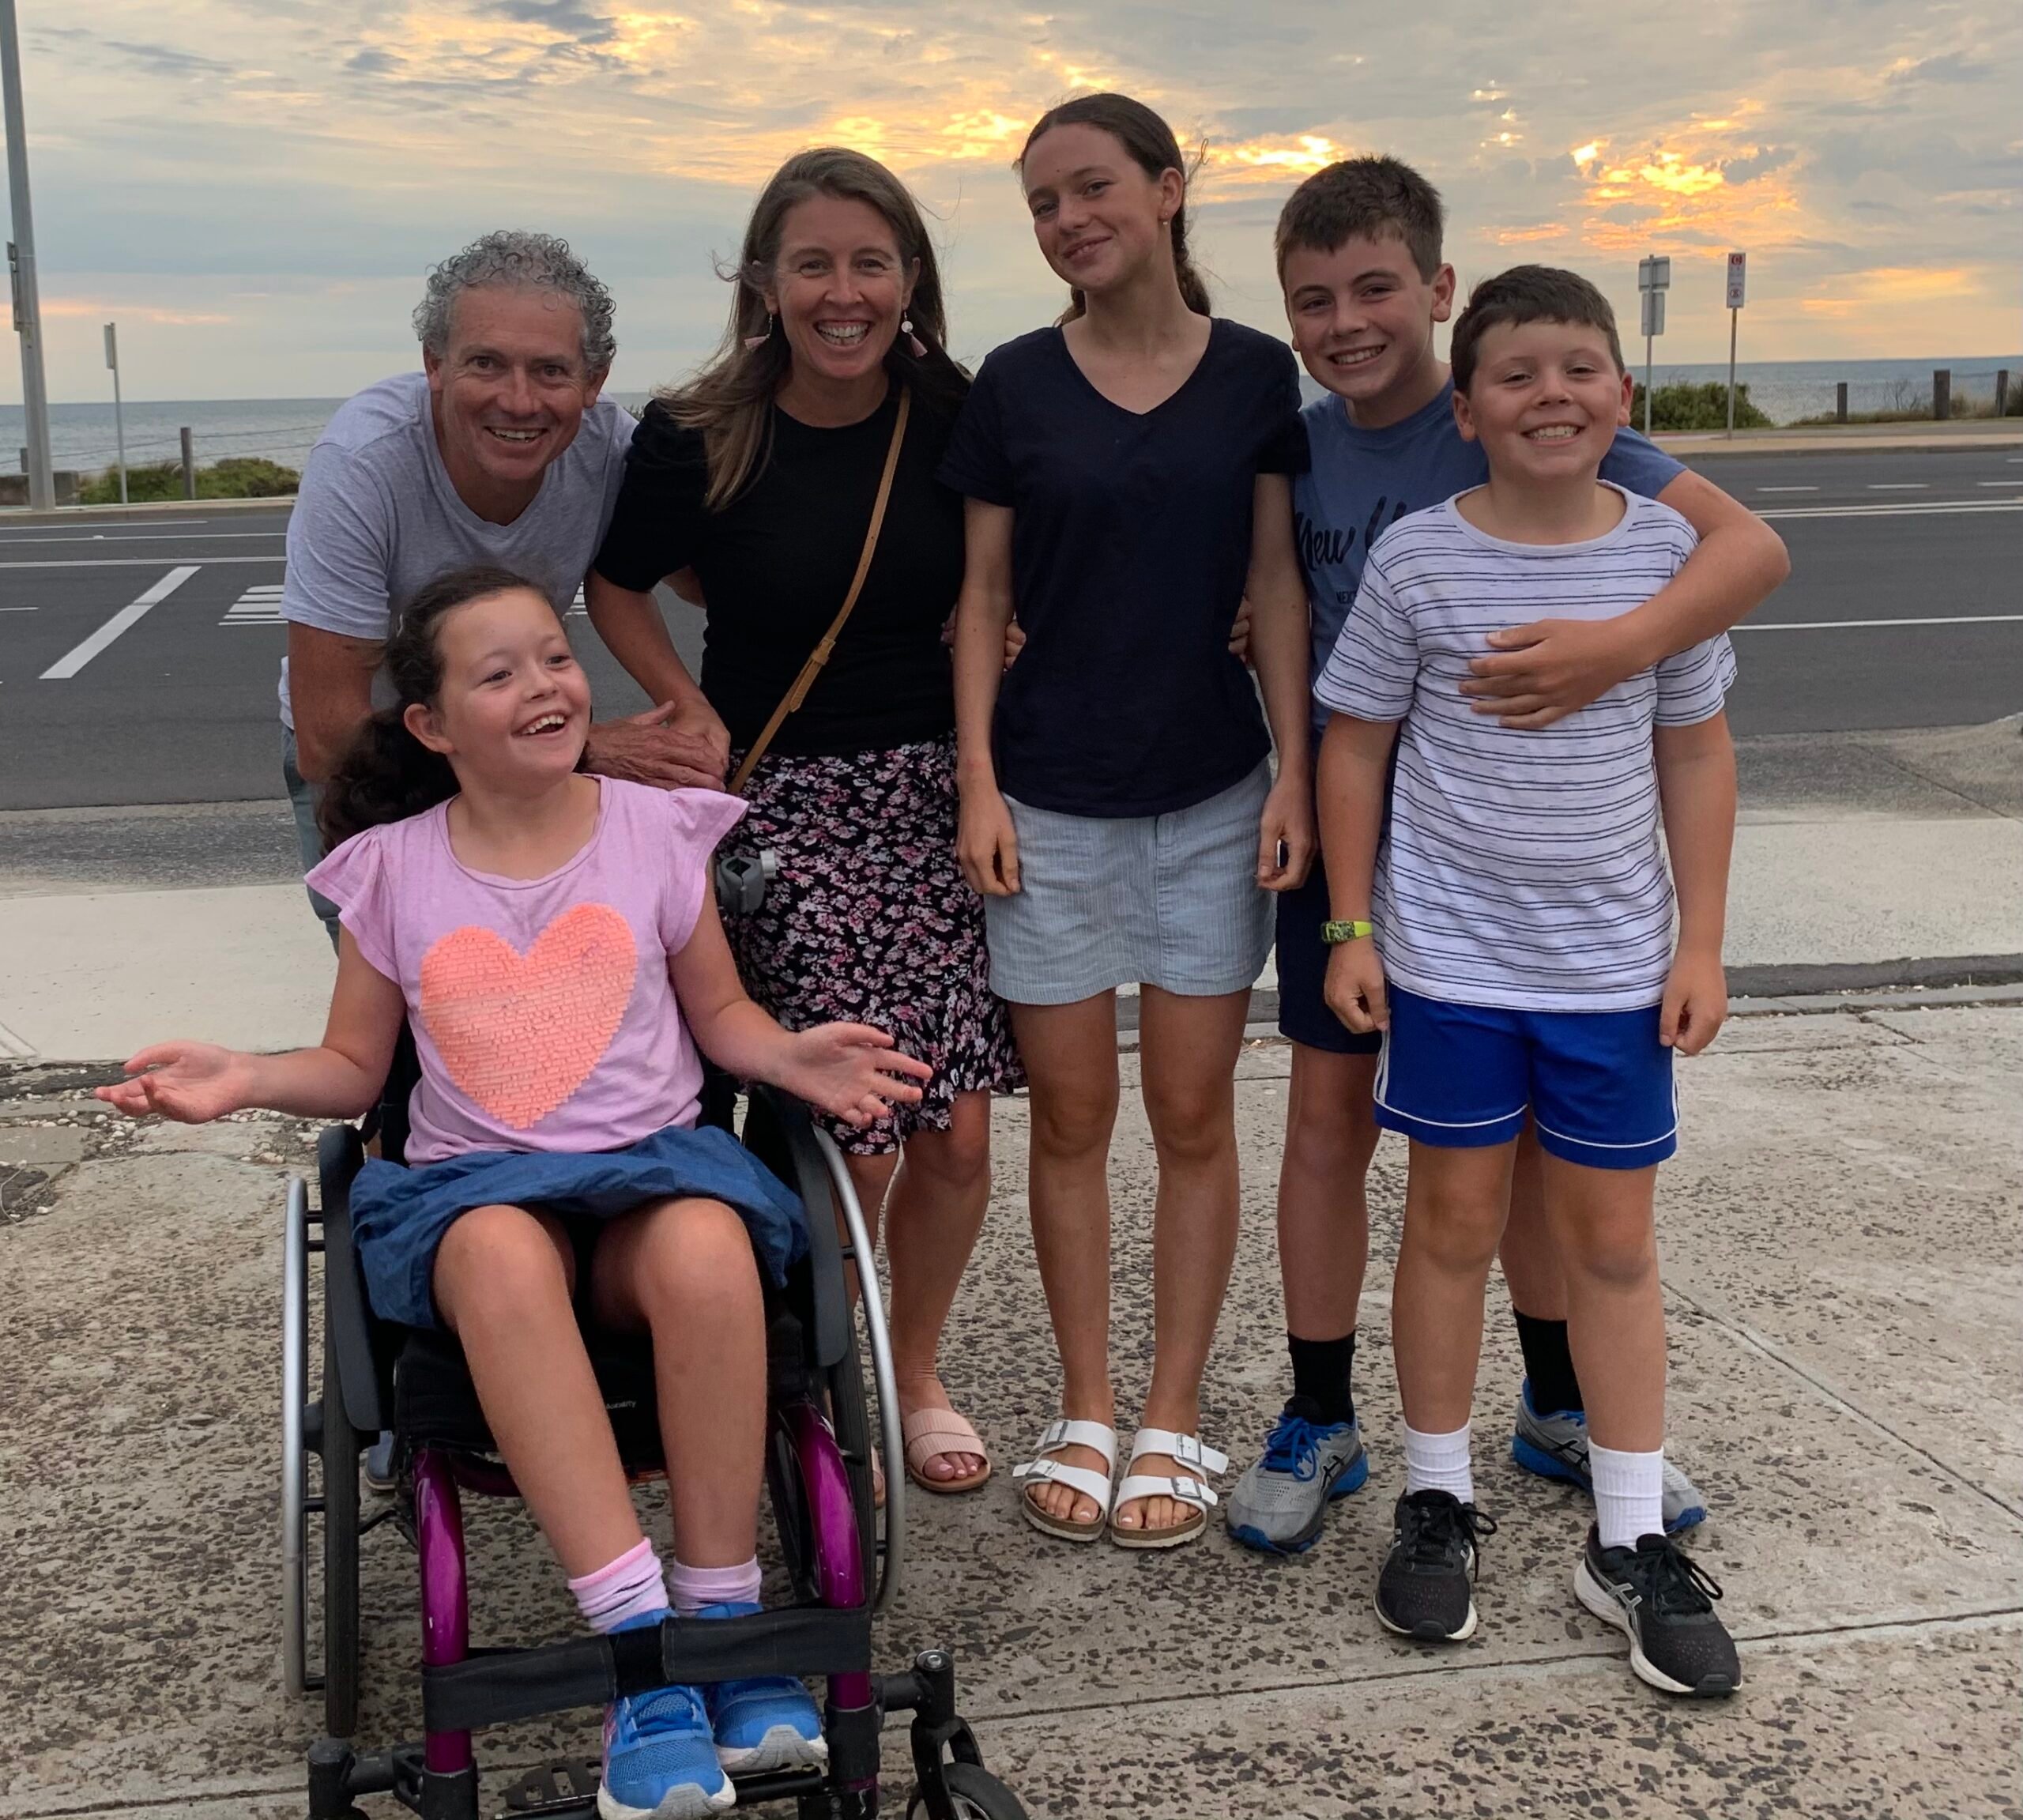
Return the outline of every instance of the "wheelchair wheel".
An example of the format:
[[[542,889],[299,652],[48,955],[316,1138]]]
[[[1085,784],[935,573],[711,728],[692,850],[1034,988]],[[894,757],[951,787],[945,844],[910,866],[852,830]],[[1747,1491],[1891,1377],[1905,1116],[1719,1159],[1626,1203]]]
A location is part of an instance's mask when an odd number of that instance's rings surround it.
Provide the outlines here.
[[[360,1438],[345,1409],[334,1347],[328,1338],[327,1320],[323,1362],[322,1433],[324,1593],[324,1693],[326,1731],[333,1738],[348,1738],[356,1729],[360,1651],[359,1563],[360,1520]]]
[[[322,1216],[310,1208],[306,1185],[297,1179],[288,1188],[284,1231],[282,1445],[282,1649],[284,1685],[292,1698],[321,1690],[324,1696],[326,1730],[333,1737],[348,1737],[356,1725],[360,1649],[358,1436],[348,1419],[326,1319],[321,1397],[309,1397],[308,1257],[322,1245],[310,1232]],[[307,1546],[310,1518],[322,1518],[323,1588],[322,1668],[319,1674],[309,1666],[308,1611],[310,1577]],[[312,1492],[308,1463],[312,1454],[321,1460],[321,1490]]]
[[[976,1765],[956,1761],[945,1765],[943,1774],[956,1820],[1028,1820],[1027,1811],[1015,1794],[998,1779]],[[906,1820],[925,1820],[929,1811],[924,1792],[917,1786],[912,1792],[906,1811]]]

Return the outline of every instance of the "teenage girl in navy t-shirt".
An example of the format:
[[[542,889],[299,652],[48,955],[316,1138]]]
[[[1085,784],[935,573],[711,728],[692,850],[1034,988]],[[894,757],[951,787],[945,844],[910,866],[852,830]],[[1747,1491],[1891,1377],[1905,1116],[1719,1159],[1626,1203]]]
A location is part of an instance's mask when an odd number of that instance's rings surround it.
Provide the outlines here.
[[[1296,370],[1288,349],[1237,323],[1214,318],[1186,253],[1183,157],[1166,122],[1128,97],[1097,94],[1054,108],[1031,131],[1019,167],[1041,250],[1073,294],[1063,322],[1000,347],[982,366],[941,468],[943,480],[965,496],[966,555],[955,647],[961,861],[968,880],[986,897],[993,989],[1008,1001],[1032,1087],[1032,1227],[1064,1370],[1062,1413],[1019,1476],[1026,1516],[1049,1534],[1140,1548],[1171,1547],[1200,1534],[1223,1460],[1198,1438],[1200,1381],[1234,1253],[1238,1192],[1233,1078],[1249,998],[1271,940],[1271,892],[1298,886],[1313,860],[1304,588],[1293,542],[1289,476],[1306,465]],[[1114,992],[1139,984],[1143,1098],[1159,1157],[1155,1245],[1156,1356],[1140,1427],[1120,1485],[1109,1368],[1107,1153],[1118,1099]],[[1233,620],[1247,595],[1258,687],[1227,647]],[[1005,629],[1015,614],[1027,642],[1000,676]]]

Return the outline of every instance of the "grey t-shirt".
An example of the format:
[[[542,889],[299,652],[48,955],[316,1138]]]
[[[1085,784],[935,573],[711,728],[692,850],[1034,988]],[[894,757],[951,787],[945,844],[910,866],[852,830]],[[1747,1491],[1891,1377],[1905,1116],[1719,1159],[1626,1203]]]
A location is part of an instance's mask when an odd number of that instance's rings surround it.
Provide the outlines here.
[[[636,420],[618,404],[603,398],[585,413],[575,439],[546,472],[535,500],[509,525],[492,524],[475,514],[453,488],[435,440],[426,375],[417,371],[381,381],[352,398],[335,413],[310,454],[288,531],[281,616],[286,620],[358,639],[385,640],[413,595],[445,570],[477,563],[502,565],[542,586],[559,613],[564,613],[589,570],[612,515]],[[279,688],[282,722],[294,727],[285,659]]]

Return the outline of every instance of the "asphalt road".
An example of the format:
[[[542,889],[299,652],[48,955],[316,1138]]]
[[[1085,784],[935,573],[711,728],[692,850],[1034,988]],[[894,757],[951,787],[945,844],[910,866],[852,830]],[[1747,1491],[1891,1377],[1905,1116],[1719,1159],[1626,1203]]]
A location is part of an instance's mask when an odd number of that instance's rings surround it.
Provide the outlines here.
[[[275,609],[282,572],[284,513],[205,514],[194,506],[187,514],[59,525],[0,524],[0,809],[269,800],[281,793],[275,682],[286,634]],[[2023,451],[1997,450],[1695,458],[1695,465],[1775,522],[1792,552],[1794,577],[1738,635],[1742,673],[1730,706],[1738,733],[1836,732],[1980,723],[2023,710]],[[601,715],[645,706],[645,701],[578,620]],[[676,643],[692,663],[700,642],[698,616],[669,599]]]

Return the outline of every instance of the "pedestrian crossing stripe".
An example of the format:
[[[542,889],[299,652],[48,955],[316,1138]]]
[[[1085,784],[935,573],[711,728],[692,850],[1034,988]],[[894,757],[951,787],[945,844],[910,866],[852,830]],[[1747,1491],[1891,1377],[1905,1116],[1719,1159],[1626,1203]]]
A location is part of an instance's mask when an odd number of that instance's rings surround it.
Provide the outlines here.
[[[220,624],[224,626],[282,624],[281,609],[283,584],[259,584],[248,588],[232,606]]]
[[[259,584],[248,588],[232,605],[220,624],[226,626],[284,624],[281,608],[284,584]],[[579,586],[567,610],[569,616],[583,616],[587,613],[583,590]]]

